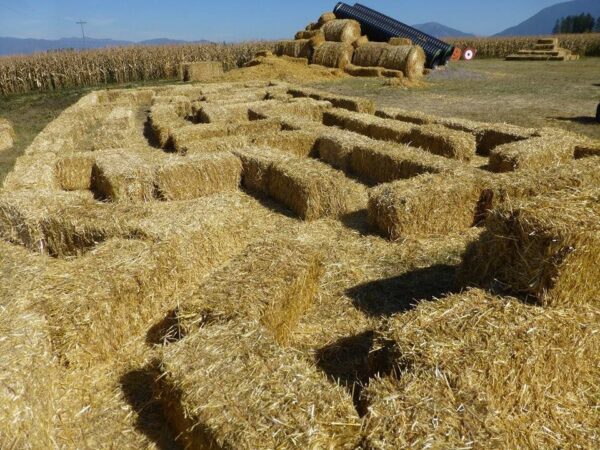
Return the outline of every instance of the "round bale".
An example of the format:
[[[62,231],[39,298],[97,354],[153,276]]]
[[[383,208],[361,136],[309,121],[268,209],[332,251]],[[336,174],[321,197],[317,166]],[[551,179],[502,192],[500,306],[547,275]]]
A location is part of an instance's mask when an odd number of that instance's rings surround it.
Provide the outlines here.
[[[318,20],[318,25],[321,26],[336,19],[335,13],[331,12],[327,12],[322,14]]]
[[[371,42],[366,42],[356,48],[353,58],[353,64],[357,66],[366,67],[373,67],[382,66],[382,61],[385,59],[384,56],[387,52],[389,48],[389,45],[385,43]]]
[[[412,79],[422,77],[424,70],[426,55],[421,47],[412,45],[413,46],[389,46],[388,50],[384,53],[380,66],[388,69],[401,70],[407,78]]]
[[[344,42],[350,44],[361,37],[361,29],[360,25],[357,21],[348,19],[338,19],[325,23],[322,27],[327,41]]]
[[[351,64],[353,55],[354,49],[350,44],[342,42],[325,42],[314,49],[312,63],[328,67],[343,69],[349,64]]]

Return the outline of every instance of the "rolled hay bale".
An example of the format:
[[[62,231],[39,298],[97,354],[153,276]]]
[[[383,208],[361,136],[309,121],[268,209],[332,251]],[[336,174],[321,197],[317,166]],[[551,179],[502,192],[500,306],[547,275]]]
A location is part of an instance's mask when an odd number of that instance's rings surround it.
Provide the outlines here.
[[[375,116],[387,119],[392,119],[412,123],[419,125],[427,125],[437,123],[437,118],[431,115],[418,111],[414,111],[391,107],[384,107],[379,109],[375,112]]]
[[[352,63],[357,66],[366,67],[382,67],[381,61],[382,62],[385,54],[388,50],[389,46],[385,43],[373,42],[367,42],[356,47],[353,57]]]
[[[491,184],[487,176],[467,172],[455,172],[451,177],[446,173],[420,175],[411,179],[397,181],[379,186],[369,191],[368,214],[370,223],[383,235],[394,241],[409,236],[441,235],[466,230],[474,225],[478,202],[482,191]]]
[[[469,161],[475,156],[476,146],[476,141],[474,136],[469,133],[449,129],[440,125],[424,125],[412,127],[410,139],[411,144],[416,147],[420,147],[427,151],[447,158],[456,159],[462,161]]]
[[[154,196],[154,169],[146,160],[128,150],[117,149],[95,152],[95,161],[92,169],[91,188],[96,198],[115,202],[126,201],[151,201]]]
[[[566,190],[538,196],[514,204],[506,203],[488,214],[486,221],[486,232],[479,243],[466,254],[461,273],[462,280],[484,286],[494,284],[516,294],[524,296],[544,306],[557,306],[590,304],[598,306],[597,286],[600,282],[600,192],[597,187],[589,190]]]
[[[522,141],[530,138],[539,136],[538,130],[506,124],[483,124],[475,129],[475,133],[477,142],[477,154],[484,156],[489,156],[491,150],[500,145],[515,142]]]
[[[276,120],[269,120],[251,121],[247,123],[227,124],[220,123],[212,124],[187,125],[182,127],[171,130],[167,144],[167,146],[181,154],[187,153],[188,149],[193,147],[201,141],[205,139],[243,135],[256,136],[265,133],[272,133],[281,130],[281,122]]]
[[[342,96],[330,93],[326,91],[322,91],[308,88],[295,87],[289,89],[288,93],[294,97],[309,97],[317,100],[330,102],[335,108],[339,108],[346,109],[350,111],[373,114],[375,111],[375,105],[372,100],[359,97]]]
[[[175,314],[178,332],[187,335],[213,323],[237,319],[256,321],[280,344],[286,345],[305,311],[312,305],[317,289],[322,270],[319,250],[293,238],[282,236],[260,241],[251,245],[233,261],[213,274],[199,286],[197,293],[181,300]]]
[[[345,72],[352,76],[359,77],[381,77],[383,68],[377,67],[366,67],[356,66],[352,64],[348,64],[345,68]]]
[[[321,28],[323,31],[327,41],[350,44],[361,37],[361,27],[359,22],[349,19],[334,19],[322,24]]]
[[[278,56],[286,56],[298,58],[302,58],[311,59],[313,53],[313,49],[310,42],[310,39],[297,39],[295,40],[288,40],[280,41],[276,44],[275,49],[275,54]]]
[[[443,442],[445,446],[456,448],[487,446],[490,441],[504,442],[515,448],[528,447],[541,448],[572,445],[585,447],[596,434],[598,419],[594,412],[599,341],[597,309],[588,308],[581,310],[536,308],[513,299],[493,296],[481,290],[472,290],[431,302],[422,302],[413,310],[405,314],[396,314],[380,331],[375,341],[387,344],[392,375],[371,380],[363,392],[368,412],[364,419],[365,444],[370,448],[386,448],[391,444],[399,448],[423,447],[432,442]],[[524,395],[523,388],[526,384],[532,391]]]
[[[183,340],[166,348],[162,358],[158,390],[168,419],[183,445],[190,448],[288,448],[291,442],[301,448],[354,448],[360,441],[360,421],[349,396],[343,388],[328,381],[326,377],[312,367],[297,353],[281,347],[255,323],[232,321],[202,328]],[[216,376],[220,383],[212,382]]]
[[[300,40],[311,39],[314,37],[318,36],[322,36],[324,41],[325,39],[323,30],[319,29],[316,30],[312,30],[308,31],[305,30],[297,32],[295,36],[295,40]]]
[[[326,42],[325,35],[322,33],[317,33],[309,39],[311,47],[315,49],[320,46],[324,43]]]
[[[210,81],[220,77],[224,74],[223,63],[219,61],[208,61],[204,62],[197,62],[181,63],[180,68],[181,80],[185,82],[197,82]]]
[[[325,24],[333,21],[337,19],[336,15],[332,12],[324,12],[319,18],[317,23],[319,26],[323,26]]]
[[[354,49],[352,45],[342,42],[330,42],[328,41],[315,48],[312,58],[312,64],[317,64],[322,66],[343,69],[350,63],[351,65]]]
[[[399,46],[409,46],[413,45],[413,41],[412,40],[408,38],[398,37],[391,37],[388,42],[390,45]]]
[[[558,166],[573,159],[578,141],[570,136],[562,136],[557,134],[552,136],[537,137],[498,146],[490,150],[489,161],[489,169],[494,172],[508,172],[527,169],[534,170],[549,167]]]
[[[275,101],[271,102],[262,102],[252,105],[248,108],[248,115],[250,120],[279,119],[286,117],[295,116],[318,122],[322,122],[323,112],[331,108],[331,102],[315,100],[311,98],[294,98],[284,102]]]
[[[189,200],[222,192],[237,190],[240,186],[242,166],[240,160],[230,152],[212,152],[204,154],[198,154],[184,158],[176,157],[156,170],[155,187],[158,198],[168,201],[183,200]]]
[[[365,34],[354,41],[352,44],[355,49],[362,46],[368,43],[369,43],[369,39]]]
[[[58,159],[56,163],[56,178],[61,189],[66,191],[87,190],[91,189],[92,170],[95,162],[95,155],[91,152],[82,152],[82,153],[65,156]]]
[[[16,138],[12,125],[7,119],[0,118],[0,152],[8,149],[12,147]]]
[[[398,70],[402,71],[407,78],[412,79],[421,78],[423,75],[426,57],[423,49],[419,46],[412,45],[400,46],[392,46],[388,44],[387,51],[382,54],[382,58],[379,65],[388,69]]]

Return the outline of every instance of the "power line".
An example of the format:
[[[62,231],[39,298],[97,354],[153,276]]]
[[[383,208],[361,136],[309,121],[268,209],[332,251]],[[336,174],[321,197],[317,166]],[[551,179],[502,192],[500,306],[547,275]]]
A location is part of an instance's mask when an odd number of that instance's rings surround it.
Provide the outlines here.
[[[83,48],[85,48],[85,38],[86,40],[84,29],[84,25],[85,25],[88,23],[85,21],[79,20],[81,21],[75,22],[81,26],[81,27],[83,42]]]

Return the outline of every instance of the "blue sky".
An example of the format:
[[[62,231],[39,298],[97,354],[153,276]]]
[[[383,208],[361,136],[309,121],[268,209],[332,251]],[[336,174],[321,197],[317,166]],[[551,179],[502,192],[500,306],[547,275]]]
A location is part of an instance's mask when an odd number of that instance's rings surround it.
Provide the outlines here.
[[[92,37],[133,40],[137,41],[153,38],[167,38],[191,40],[207,39],[215,41],[236,41],[256,39],[288,38],[323,12],[333,8],[337,1],[306,0],[289,2],[281,0],[212,0],[208,1],[166,0],[105,0],[101,1],[67,0],[0,0],[0,36],[43,38],[71,37],[80,35],[80,31],[75,22],[80,19],[88,21],[85,33]],[[484,35],[493,34],[518,23],[545,7],[560,0],[416,0],[362,0],[363,4],[379,10],[407,23],[412,24],[434,21],[468,32]],[[345,1],[351,5],[355,1]]]

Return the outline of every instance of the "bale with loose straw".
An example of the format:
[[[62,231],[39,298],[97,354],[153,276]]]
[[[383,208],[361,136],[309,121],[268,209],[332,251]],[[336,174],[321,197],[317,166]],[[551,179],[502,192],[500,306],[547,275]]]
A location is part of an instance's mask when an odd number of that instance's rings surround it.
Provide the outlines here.
[[[477,205],[481,193],[490,183],[488,177],[468,172],[462,173],[454,172],[451,177],[447,173],[422,175],[406,180],[402,180],[382,185],[372,189],[369,194],[368,215],[370,223],[382,234],[393,241],[408,236],[423,236],[444,234],[463,231],[474,225]]]
[[[558,166],[573,159],[577,143],[577,140],[569,136],[554,135],[552,136],[536,137],[521,141],[501,145],[496,147],[490,151],[489,160],[489,169],[494,172],[508,172],[527,169],[534,170],[549,167]]]
[[[495,284],[517,294],[523,295],[544,306],[598,304],[597,286],[600,282],[600,190],[596,187],[589,190],[567,190],[539,196],[515,204],[507,203],[489,213],[486,222],[486,232],[479,243],[467,253],[461,273],[464,280],[486,286]]]
[[[378,109],[375,113],[376,116],[387,119],[392,119],[412,123],[419,125],[427,125],[437,123],[436,118],[428,114],[422,112],[390,107],[384,107]]]
[[[475,156],[476,146],[476,141],[474,135],[461,131],[451,130],[440,125],[425,125],[413,127],[410,137],[410,142],[416,147],[420,147],[432,153],[453,159],[464,161],[469,161]]]
[[[116,149],[95,152],[95,161],[92,169],[91,188],[97,198],[115,202],[122,201],[149,201],[153,199],[154,189],[154,171],[152,165],[139,156],[127,150]]]
[[[313,302],[321,274],[321,256],[317,248],[305,244],[298,240],[287,237],[271,237],[250,245],[242,254],[229,264],[213,274],[192,293],[187,298],[181,299],[175,313],[178,334],[188,335],[198,329],[216,322],[223,322],[237,318],[259,322],[279,344],[286,345],[300,318]]]
[[[172,148],[179,153],[185,154],[188,148],[192,148],[196,144],[204,139],[242,135],[249,135],[254,136],[266,133],[272,133],[281,130],[281,122],[276,120],[268,120],[252,121],[247,123],[231,124],[209,124],[189,125],[178,128],[171,131],[167,146]]]
[[[289,449],[296,448],[355,448],[360,440],[360,421],[349,396],[344,389],[329,382],[325,376],[311,367],[296,353],[280,347],[256,322],[231,321],[202,328],[180,342],[166,348],[161,359],[161,373],[158,389],[168,419],[183,445],[189,448],[234,448],[238,449],[271,448]]]
[[[345,67],[345,72],[352,76],[359,77],[378,77],[382,76],[382,68],[378,67],[363,67],[357,66],[350,64]]]
[[[286,56],[298,58],[303,58],[310,59],[313,53],[313,49],[310,42],[310,39],[298,39],[294,40],[288,40],[280,41],[276,44],[275,51],[276,56]]]
[[[0,118],[0,152],[1,152],[10,148],[13,146],[16,136],[14,132],[13,128],[10,122],[6,119]]]
[[[223,63],[219,61],[206,61],[204,62],[199,62],[181,63],[180,68],[181,80],[185,82],[196,81],[210,81],[222,76],[224,72],[223,67]]]
[[[599,315],[597,309],[587,308],[577,311],[570,309],[545,309],[523,304],[515,299],[496,297],[480,290],[472,290],[432,302],[422,302],[412,311],[394,316],[379,333],[377,341],[386,345],[391,362],[392,375],[372,380],[362,393],[368,412],[364,422],[364,435],[366,446],[373,449],[427,447],[437,443],[446,448],[471,448],[488,447],[492,441],[508,448],[535,448],[588,447],[596,438],[600,422],[597,412],[598,349],[600,345]]]
[[[538,130],[525,128],[507,124],[484,124],[475,129],[475,133],[477,141],[477,153],[483,156],[489,156],[490,151],[497,146],[509,143],[521,141],[534,137],[539,136]]]
[[[358,21],[347,19],[337,19],[324,23],[321,27],[327,41],[350,44],[361,37],[361,27]]]
[[[248,115],[251,120],[275,119],[290,116],[297,116],[318,122],[322,122],[323,111],[332,107],[331,103],[326,101],[320,101],[309,98],[296,98],[286,102],[271,101],[261,102],[248,106]]]
[[[390,45],[399,46],[408,46],[413,45],[413,44],[412,40],[408,38],[396,37],[391,37],[388,42]]]
[[[319,26],[323,26],[324,24],[328,23],[337,19],[335,14],[332,12],[324,12],[319,18],[317,23]]]
[[[383,53],[382,58],[379,65],[385,68],[390,69],[398,70],[402,71],[407,78],[412,79],[421,78],[423,75],[426,57],[423,49],[419,46],[410,45],[402,46],[392,46],[388,44],[387,51]]]
[[[83,152],[59,158],[56,164],[56,178],[60,188],[67,191],[82,190],[87,190],[91,189],[92,168],[95,162],[95,155],[91,152]]]
[[[157,169],[155,179],[155,188],[159,198],[166,201],[183,200],[188,200],[210,195],[221,192],[237,190],[240,184],[242,167],[239,159],[230,152],[212,152],[204,154],[199,154],[184,158],[176,157]]]
[[[306,88],[295,88],[289,88],[288,93],[294,97],[309,97],[316,100],[327,101],[331,103],[335,107],[357,112],[373,114],[375,111],[375,105],[373,101],[365,98],[357,97],[342,96],[323,91]]]
[[[323,43],[316,48],[315,49],[311,60],[312,64],[316,64],[327,67],[342,69],[344,69],[347,65],[352,63],[352,60],[354,49],[352,45],[342,42],[330,42],[328,41]]]

